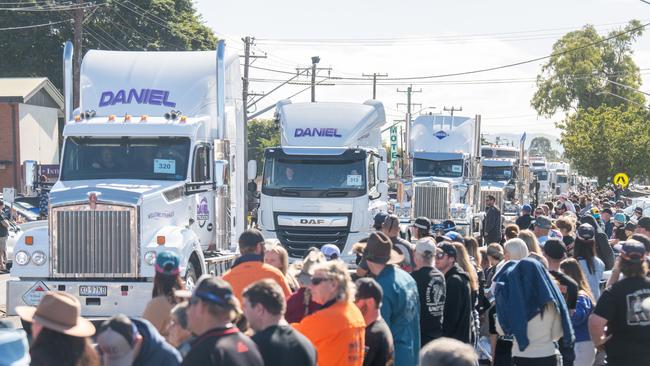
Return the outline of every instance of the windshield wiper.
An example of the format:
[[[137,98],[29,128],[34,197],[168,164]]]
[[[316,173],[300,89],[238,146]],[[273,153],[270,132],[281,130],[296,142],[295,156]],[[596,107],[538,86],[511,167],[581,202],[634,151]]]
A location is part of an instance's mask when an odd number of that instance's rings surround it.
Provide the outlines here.
[[[344,188],[328,188],[323,194],[327,197],[346,197],[350,194],[350,189]]]

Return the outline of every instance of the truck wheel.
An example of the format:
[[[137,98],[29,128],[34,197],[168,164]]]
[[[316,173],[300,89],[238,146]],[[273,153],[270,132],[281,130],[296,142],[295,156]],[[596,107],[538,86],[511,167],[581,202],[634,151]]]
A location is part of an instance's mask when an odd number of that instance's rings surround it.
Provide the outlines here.
[[[195,267],[194,261],[191,260],[188,264],[188,267],[186,271],[185,279],[185,286],[187,290],[192,291],[196,285],[197,281],[197,273]]]

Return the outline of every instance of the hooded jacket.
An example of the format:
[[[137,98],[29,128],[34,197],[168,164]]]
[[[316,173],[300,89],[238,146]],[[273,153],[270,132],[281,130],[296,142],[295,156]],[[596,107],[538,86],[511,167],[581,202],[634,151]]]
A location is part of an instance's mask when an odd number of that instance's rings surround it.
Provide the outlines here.
[[[132,319],[131,320],[136,326],[143,339],[141,348],[136,358],[133,363],[133,366],[175,366],[182,364],[182,358],[180,354],[174,347],[167,343],[150,322],[144,319]]]
[[[615,262],[615,258],[614,253],[612,248],[609,244],[608,238],[603,229],[596,221],[591,215],[586,215],[580,218],[580,223],[584,224],[585,223],[590,224],[595,230],[595,239],[596,255],[602,260],[605,265],[605,269],[609,270],[613,268]]]
[[[445,273],[446,291],[446,296],[443,315],[443,336],[453,338],[465,343],[470,343],[471,333],[471,321],[473,305],[472,300],[469,275],[465,272],[456,264]]]
[[[512,335],[516,338],[520,351],[524,351],[529,344],[528,333],[528,322],[542,312],[547,303],[552,302],[561,317],[564,344],[568,346],[572,344],[574,339],[571,321],[566,303],[563,296],[541,263],[531,258],[523,258],[516,265],[503,269],[497,280],[495,297],[496,301],[498,320],[506,335]]]

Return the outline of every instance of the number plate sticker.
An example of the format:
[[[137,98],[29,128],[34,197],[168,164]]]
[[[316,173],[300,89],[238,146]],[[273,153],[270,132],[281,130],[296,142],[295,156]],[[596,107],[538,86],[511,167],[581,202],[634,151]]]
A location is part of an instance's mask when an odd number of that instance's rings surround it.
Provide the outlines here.
[[[175,165],[176,161],[172,159],[154,159],[154,173],[173,174],[177,173],[176,172]]]
[[[79,288],[79,296],[107,296],[107,286],[102,286],[84,285],[80,285]]]
[[[363,182],[362,177],[361,175],[347,175],[347,185],[350,186],[361,186]]]

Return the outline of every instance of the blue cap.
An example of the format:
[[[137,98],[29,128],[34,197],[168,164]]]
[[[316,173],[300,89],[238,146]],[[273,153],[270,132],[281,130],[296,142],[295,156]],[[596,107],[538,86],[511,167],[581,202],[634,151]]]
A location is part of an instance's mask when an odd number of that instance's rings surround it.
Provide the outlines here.
[[[163,274],[170,275],[177,275],[179,272],[179,266],[180,260],[178,256],[175,252],[169,251],[163,251],[158,253],[156,257],[156,261],[155,268],[156,272]]]
[[[445,234],[445,236],[446,236],[453,241],[459,242],[463,242],[463,237],[458,233],[454,231],[450,231]]]
[[[625,224],[627,220],[626,221],[626,217],[624,213],[619,213],[621,212],[617,213],[616,213],[614,217],[614,221],[616,221],[620,223]]]
[[[326,244],[321,247],[321,251],[328,261],[331,260],[338,259],[340,256],[340,250],[336,245],[332,244]]]
[[[0,329],[0,354],[2,354],[2,358],[0,360],[0,365],[9,365],[16,366],[23,365],[27,366],[30,362],[29,349],[27,337],[26,333],[22,330],[10,329]]]
[[[525,204],[523,205],[521,210],[525,212],[531,213],[532,212],[532,208],[531,205],[527,204]]]

